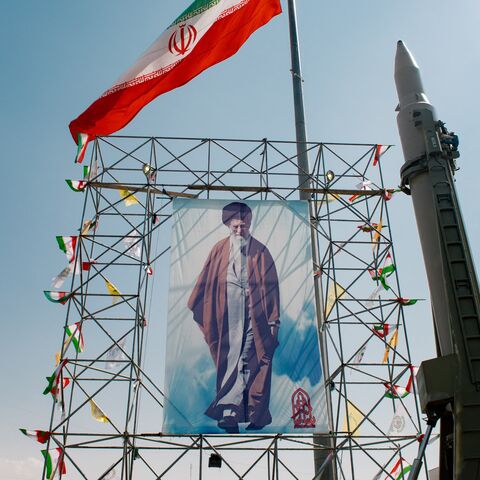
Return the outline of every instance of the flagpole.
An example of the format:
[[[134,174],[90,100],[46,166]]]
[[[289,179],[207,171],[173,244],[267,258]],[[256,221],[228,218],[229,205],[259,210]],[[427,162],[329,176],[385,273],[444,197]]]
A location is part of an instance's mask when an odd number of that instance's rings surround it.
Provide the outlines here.
[[[310,194],[302,190],[313,187],[309,175],[310,169],[309,164],[306,126],[303,95],[303,81],[301,69],[296,10],[295,0],[287,0],[290,38],[291,66],[294,106],[297,153],[297,163],[299,190],[299,199],[304,200],[311,200]],[[313,443],[324,448],[314,450],[315,480],[336,480],[335,465],[335,459],[330,454],[334,445],[333,439],[326,439],[314,434]],[[323,320],[322,316],[323,308],[323,302],[320,276],[315,281],[315,298],[317,314],[317,322],[323,368],[323,372],[329,372],[325,338],[321,330]],[[312,258],[315,268],[319,267],[319,258],[316,224],[312,223],[311,231],[312,249]],[[329,430],[333,431],[331,400],[330,393],[327,388],[326,395]],[[315,211],[310,201],[310,216],[313,222]]]

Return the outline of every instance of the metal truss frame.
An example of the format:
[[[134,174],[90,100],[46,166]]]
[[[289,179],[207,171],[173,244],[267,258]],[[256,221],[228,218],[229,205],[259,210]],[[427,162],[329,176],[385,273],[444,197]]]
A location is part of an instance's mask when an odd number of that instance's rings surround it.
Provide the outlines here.
[[[385,396],[387,386],[406,384],[412,372],[407,330],[406,307],[397,299],[401,297],[397,271],[387,279],[390,289],[371,295],[378,285],[368,271],[381,268],[388,252],[395,259],[387,204],[393,193],[383,185],[382,166],[386,153],[375,167],[376,144],[331,144],[310,142],[306,145],[311,165],[309,176],[312,213],[311,223],[322,259],[314,267],[316,281],[323,296],[323,312],[317,312],[324,346],[322,353],[326,388],[330,402],[331,433],[314,437],[306,435],[167,435],[160,432],[163,393],[161,368],[165,333],[166,301],[171,200],[178,197],[294,200],[298,196],[297,143],[278,141],[116,136],[97,138],[90,148],[90,178],[86,187],[76,255],[77,266],[89,261],[88,271],[78,267],[68,293],[65,326],[79,321],[85,340],[85,352],[77,353],[63,334],[59,360],[68,360],[60,375],[70,380],[51,410],[49,448],[60,448],[69,470],[68,478],[103,479],[183,478],[189,461],[190,478],[215,478],[205,464],[205,455],[218,454],[223,461],[222,478],[314,478],[312,452],[332,444],[320,473],[333,464],[336,479],[393,478],[389,473],[399,457],[413,462],[422,428],[416,395],[392,399]],[[404,405],[408,413],[400,434],[389,431],[390,422],[398,405]],[[89,413],[93,402],[106,414],[106,423],[95,422]],[[375,325],[390,325],[390,335],[382,337],[373,332]],[[147,351],[147,339],[155,335],[155,346]],[[386,362],[381,361],[389,341],[392,345]],[[107,281],[117,288],[114,296],[106,288]],[[396,346],[390,338],[395,330],[399,335]],[[368,179],[373,183],[358,187]]]

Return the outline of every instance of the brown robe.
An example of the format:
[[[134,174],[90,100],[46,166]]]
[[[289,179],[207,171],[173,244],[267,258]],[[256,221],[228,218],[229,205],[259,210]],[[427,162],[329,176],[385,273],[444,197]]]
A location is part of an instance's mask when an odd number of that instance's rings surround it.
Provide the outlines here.
[[[280,304],[278,279],[274,261],[266,246],[251,236],[247,259],[247,272],[250,295],[248,309],[254,340],[256,358],[251,373],[248,388],[248,412],[238,411],[239,423],[248,421],[260,426],[268,425],[272,420],[269,408],[272,360],[274,351],[278,344],[276,337],[272,335],[270,325],[279,323]],[[227,300],[227,272],[231,241],[227,238],[218,242],[212,249],[198,278],[188,302],[188,307],[193,313],[194,321],[200,326],[217,369],[217,395],[205,413],[210,417],[219,420],[222,416],[225,405],[219,406],[218,401],[234,386],[237,370],[228,379],[224,379],[226,371],[229,346]]]

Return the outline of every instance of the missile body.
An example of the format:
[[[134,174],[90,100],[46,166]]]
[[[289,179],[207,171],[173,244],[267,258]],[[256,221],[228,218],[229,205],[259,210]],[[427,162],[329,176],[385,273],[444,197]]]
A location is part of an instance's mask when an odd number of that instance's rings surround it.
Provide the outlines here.
[[[435,126],[437,119],[435,109],[430,103],[424,92],[419,68],[412,55],[400,40],[397,45],[394,76],[399,100],[397,120],[398,128],[405,160],[404,169],[424,158],[430,153],[440,151],[440,142]],[[424,259],[431,296],[437,342],[441,354],[445,355],[453,353],[451,333],[448,316],[448,306],[444,280],[445,274],[441,259],[441,245],[433,193],[428,173],[419,169],[409,176],[409,182]]]
[[[458,140],[455,134],[448,132],[436,116],[435,110],[425,95],[418,66],[403,42],[398,42],[395,63],[395,80],[399,101],[397,121],[405,162],[401,170],[402,186],[411,193],[429,284],[437,343],[438,358],[422,362],[417,378],[420,403],[429,420],[429,425],[434,425],[441,417],[440,460],[440,480],[480,480],[480,299],[479,288],[453,180],[456,164]],[[421,460],[419,456],[408,480],[417,478]]]

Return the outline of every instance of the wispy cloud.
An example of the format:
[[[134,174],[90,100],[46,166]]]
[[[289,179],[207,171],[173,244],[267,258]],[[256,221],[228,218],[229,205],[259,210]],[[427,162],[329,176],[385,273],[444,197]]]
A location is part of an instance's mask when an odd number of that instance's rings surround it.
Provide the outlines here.
[[[37,480],[41,477],[43,462],[39,459],[31,457],[21,460],[16,459],[0,458],[0,480]]]

